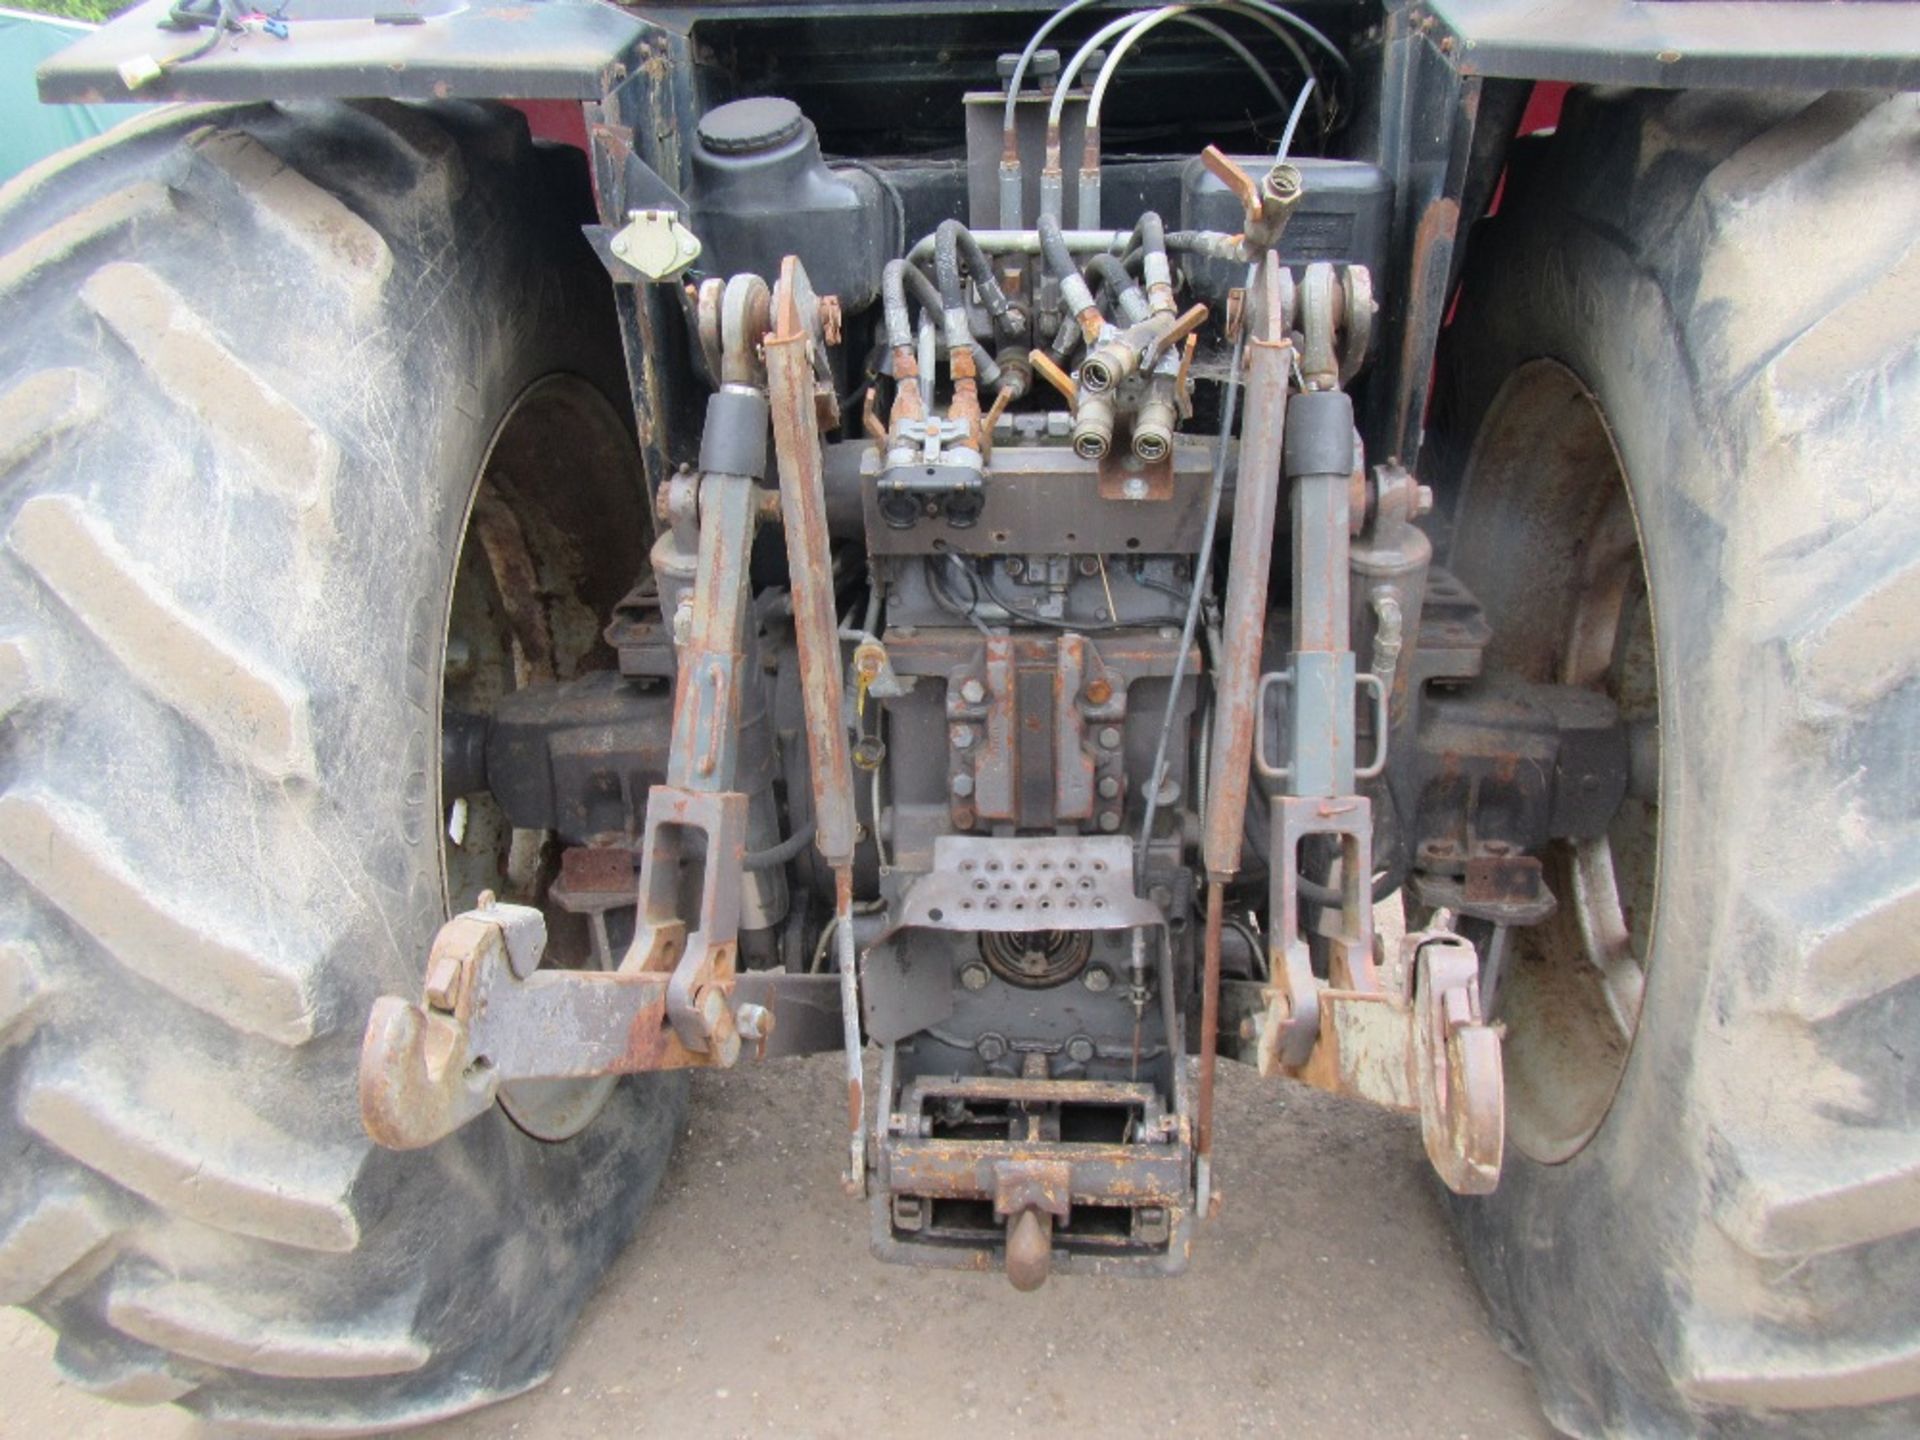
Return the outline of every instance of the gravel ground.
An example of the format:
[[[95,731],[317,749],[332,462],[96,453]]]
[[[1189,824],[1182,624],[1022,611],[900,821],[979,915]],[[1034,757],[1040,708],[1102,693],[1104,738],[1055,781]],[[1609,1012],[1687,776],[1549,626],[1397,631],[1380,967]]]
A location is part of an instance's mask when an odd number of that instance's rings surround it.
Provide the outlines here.
[[[836,1183],[841,1087],[833,1056],[696,1078],[689,1129],[648,1223],[593,1302],[552,1380],[528,1396],[416,1435],[444,1440],[582,1440],[603,1436],[1017,1436],[1097,1431],[1112,1437],[1180,1433],[1550,1440],[1525,1371],[1500,1350],[1441,1213],[1412,1122],[1223,1065],[1218,1136],[1222,1214],[1198,1234],[1189,1273],[1167,1280],[1056,1279],[1033,1296],[1016,1295],[1001,1278],[882,1266],[868,1256],[865,1207],[844,1198]],[[64,1385],[51,1365],[52,1335],[23,1312],[0,1310],[0,1435],[185,1440],[203,1434],[182,1412],[119,1410]]]

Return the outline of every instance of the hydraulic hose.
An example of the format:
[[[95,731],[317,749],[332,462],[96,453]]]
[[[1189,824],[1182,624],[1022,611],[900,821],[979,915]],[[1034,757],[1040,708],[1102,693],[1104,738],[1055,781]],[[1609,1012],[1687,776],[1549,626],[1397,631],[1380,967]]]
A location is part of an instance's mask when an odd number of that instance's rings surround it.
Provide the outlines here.
[[[913,345],[913,327],[906,295],[905,277],[909,273],[916,273],[905,259],[895,259],[887,262],[883,269],[882,289],[884,320],[888,346],[893,351],[911,350]]]
[[[906,276],[919,273],[904,259],[893,259],[883,269],[882,290],[885,325],[894,368],[896,391],[890,418],[890,429],[897,428],[903,421],[921,419],[926,413],[925,387],[931,387],[933,377],[930,373],[923,379],[915,345],[914,327],[906,296]]]
[[[1091,344],[1107,330],[1107,323],[1095,303],[1089,285],[1069,249],[1058,219],[1044,211],[1038,218],[1037,227],[1042,256],[1047,268],[1059,284],[1061,299],[1068,313],[1077,318],[1084,337]]]
[[[906,259],[894,259],[883,268],[882,294],[888,345],[896,354],[896,365],[900,350],[913,351],[915,344],[915,332],[907,296],[909,289],[928,314],[950,321],[951,313],[939,288],[916,266]],[[972,351],[975,371],[982,383],[998,388],[1003,378],[1001,367],[967,329],[963,328],[959,344]],[[944,327],[951,355],[954,333],[950,324]],[[929,371],[923,375],[924,384],[931,386],[934,376]]]
[[[1101,282],[1119,311],[1117,318],[1129,325],[1146,320],[1151,312],[1145,293],[1117,258],[1108,253],[1090,257],[1086,267],[1088,276]]]
[[[959,220],[949,218],[937,228],[935,240],[935,261],[940,295],[949,316],[957,310],[964,314],[964,292],[961,276],[962,267],[973,282],[1000,338],[1009,342],[1016,340],[1013,310],[1010,302],[994,275],[989,257],[971,231]]]
[[[745,852],[742,862],[743,869],[751,872],[783,866],[798,857],[812,841],[817,829],[817,822],[810,818],[785,840],[763,850]]]

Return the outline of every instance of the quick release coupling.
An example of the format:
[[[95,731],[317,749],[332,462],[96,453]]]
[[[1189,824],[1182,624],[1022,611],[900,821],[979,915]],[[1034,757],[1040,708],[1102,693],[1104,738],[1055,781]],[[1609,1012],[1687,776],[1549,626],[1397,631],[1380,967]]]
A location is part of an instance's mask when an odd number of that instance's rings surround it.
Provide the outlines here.
[[[1080,383],[1085,390],[1094,394],[1104,394],[1114,389],[1137,371],[1140,352],[1116,336],[1100,343],[1083,361],[1080,371]]]
[[[1167,376],[1156,376],[1152,382],[1147,397],[1139,407],[1133,431],[1132,448],[1134,455],[1143,462],[1155,463],[1166,459],[1170,453],[1177,414],[1173,397],[1173,379]]]
[[[1071,440],[1075,454],[1085,460],[1099,460],[1106,457],[1111,448],[1115,422],[1115,410],[1111,399],[1103,395],[1086,395],[1084,390],[1076,407]]]

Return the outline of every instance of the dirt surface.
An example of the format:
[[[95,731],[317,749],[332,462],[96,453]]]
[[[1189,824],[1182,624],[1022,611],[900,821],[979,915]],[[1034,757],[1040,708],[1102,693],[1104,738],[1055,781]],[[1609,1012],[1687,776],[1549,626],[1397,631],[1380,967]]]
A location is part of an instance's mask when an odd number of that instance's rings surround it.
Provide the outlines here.
[[[690,1124],[653,1213],[592,1304],[552,1380],[529,1396],[416,1434],[441,1440],[577,1440],[605,1436],[1015,1436],[1069,1433],[1420,1437],[1549,1437],[1525,1371],[1500,1350],[1456,1252],[1411,1122],[1293,1086],[1264,1085],[1242,1066],[1224,1066],[1218,1129],[1224,1210],[1198,1237],[1189,1274],[1173,1280],[1056,1279],[1035,1295],[1019,1296],[1001,1278],[881,1266],[867,1254],[866,1210],[839,1191],[838,1062],[824,1056],[810,1062],[696,1077]],[[181,1412],[120,1410],[66,1386],[51,1366],[52,1335],[21,1311],[0,1311],[0,1435],[186,1440],[203,1432]]]

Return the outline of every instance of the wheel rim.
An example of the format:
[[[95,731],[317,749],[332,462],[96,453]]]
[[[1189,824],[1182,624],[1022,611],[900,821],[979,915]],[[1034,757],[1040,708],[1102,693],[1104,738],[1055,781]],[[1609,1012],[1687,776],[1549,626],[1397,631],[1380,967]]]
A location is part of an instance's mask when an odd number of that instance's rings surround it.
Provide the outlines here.
[[[1556,361],[1534,361],[1516,370],[1494,399],[1474,446],[1465,481],[1463,523],[1488,525],[1492,538],[1461,536],[1455,551],[1514,568],[1520,555],[1552,556],[1556,565],[1532,572],[1532,586],[1510,580],[1490,584],[1489,618],[1503,638],[1499,667],[1532,679],[1605,692],[1644,742],[1634,784],[1605,836],[1554,844],[1542,858],[1559,910],[1542,925],[1516,932],[1494,1002],[1494,1018],[1503,1023],[1509,1134],[1521,1151],[1544,1163],[1561,1163],[1579,1152],[1603,1124],[1624,1073],[1643,1007],[1658,878],[1658,698],[1654,659],[1654,618],[1631,489],[1597,401],[1574,374]],[[1476,585],[1471,558],[1461,576]]]
[[[599,627],[643,559],[619,543],[624,526],[642,546],[645,522],[637,485],[638,457],[617,414],[596,388],[575,376],[551,375],[526,388],[502,418],[472,489],[447,605],[442,651],[442,733],[465,717],[489,715],[504,695],[529,684],[568,679],[612,663]],[[449,915],[473,907],[482,891],[544,910],[549,929],[548,963],[580,967],[595,964],[585,918],[559,909],[547,893],[558,867],[559,843],[552,832],[515,829],[487,791],[449,795],[443,768],[438,775],[443,896]],[[579,1081],[521,1081],[501,1086],[500,1106],[521,1129],[541,1140],[561,1141],[579,1134],[603,1108],[618,1080],[611,1076]]]

